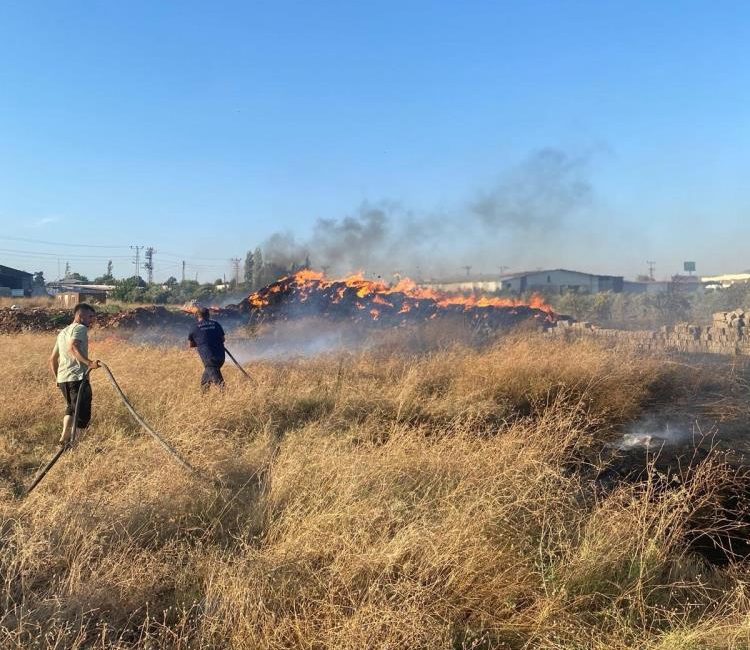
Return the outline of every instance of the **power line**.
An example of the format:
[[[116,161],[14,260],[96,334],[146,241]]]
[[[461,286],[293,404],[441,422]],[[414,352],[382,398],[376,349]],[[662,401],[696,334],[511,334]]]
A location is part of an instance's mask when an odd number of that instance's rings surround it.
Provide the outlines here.
[[[88,244],[65,242],[60,242],[30,238],[6,236],[0,235],[0,239],[3,240],[57,246],[88,248],[117,249],[122,249],[133,248],[132,246],[122,245]],[[186,256],[182,254],[163,251],[159,254],[180,259],[185,258],[210,261],[225,261],[226,258],[222,257]]]
[[[224,261],[227,259],[223,257],[208,257],[189,255],[191,256],[186,256],[182,254],[163,251],[159,254],[162,255],[174,257],[181,259],[187,257],[193,259],[213,261]]]
[[[55,253],[39,251],[28,251],[24,250],[0,248],[0,252],[6,253],[10,253],[32,257],[37,257],[41,256],[48,257],[58,257],[62,255],[59,253]],[[119,256],[107,255],[99,255],[71,254],[62,253],[63,256],[70,259],[89,259],[93,260],[98,259],[130,259],[130,256],[126,255]]]
[[[102,261],[106,262],[112,260],[116,262],[132,261],[134,265],[137,261],[136,275],[140,275],[141,259],[140,255],[145,246],[119,247],[120,248],[130,248],[134,251],[134,255],[100,254],[81,252],[47,251],[29,250],[0,247],[0,255],[13,263],[21,266],[35,264],[42,266],[46,263],[59,265],[60,259],[65,260],[74,265],[90,265]],[[180,271],[184,263],[187,273],[192,276],[196,271],[202,274],[221,273],[226,271],[227,262],[226,258],[193,258],[197,260],[215,260],[223,264],[192,262],[190,257],[184,256],[177,259],[168,259],[160,261],[160,268],[170,268]],[[18,240],[31,241],[61,246],[66,244],[34,240],[27,238],[14,238]],[[4,239],[13,239],[5,237],[0,237],[0,241]],[[153,267],[153,256],[150,262]],[[146,270],[149,263],[147,258]],[[154,247],[153,254],[157,252]],[[152,272],[156,270],[154,265]]]
[[[60,246],[92,248],[127,248],[127,246],[121,245],[84,244],[76,243],[52,242],[53,241],[40,240],[29,238],[5,236],[0,235],[0,239],[12,241],[41,244]]]
[[[57,256],[62,255],[73,258],[90,259],[131,259],[130,255],[114,255],[110,254],[106,255],[100,255],[80,253],[69,254],[56,252],[34,251],[20,249],[0,248],[0,252],[7,252],[28,255]],[[221,257],[188,256],[174,253],[160,252],[160,255],[167,257],[174,257],[176,262],[186,259],[190,259],[221,262],[225,262],[227,258]],[[37,243],[49,245],[66,246],[79,246],[76,244],[71,244],[19,238],[12,238],[0,236],[0,239],[4,239],[16,241],[23,241],[29,243]],[[101,246],[87,245],[88,247],[103,248],[128,248],[128,246],[109,247]],[[215,267],[220,265],[204,265],[210,267]]]

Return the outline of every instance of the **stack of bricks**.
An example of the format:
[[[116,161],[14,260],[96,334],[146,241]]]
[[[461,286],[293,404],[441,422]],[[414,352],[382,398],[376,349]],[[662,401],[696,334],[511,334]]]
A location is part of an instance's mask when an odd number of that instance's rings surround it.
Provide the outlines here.
[[[624,344],[646,352],[672,352],[707,353],[729,355],[743,354],[750,355],[750,330],[747,326],[749,319],[743,310],[735,310],[730,312],[720,312],[713,315],[712,324],[708,326],[702,326],[686,323],[663,327],[655,331],[630,331],[601,328],[585,322],[572,323],[561,321],[546,331],[547,335],[565,338],[588,336],[605,339],[614,344]]]
[[[750,354],[750,333],[746,329],[747,317],[743,309],[729,312],[720,312],[713,315],[713,324],[699,333],[699,340],[707,347],[709,352],[726,353],[726,348],[734,348],[734,354]]]

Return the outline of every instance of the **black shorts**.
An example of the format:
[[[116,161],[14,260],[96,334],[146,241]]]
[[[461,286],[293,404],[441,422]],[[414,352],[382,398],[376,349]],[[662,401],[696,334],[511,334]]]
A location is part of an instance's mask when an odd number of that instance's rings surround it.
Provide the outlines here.
[[[90,383],[88,379],[68,382],[57,383],[66,400],[67,406],[65,414],[71,416],[75,415],[76,403],[80,392],[80,402],[78,406],[78,416],[76,426],[79,429],[85,429],[91,420],[92,392]]]

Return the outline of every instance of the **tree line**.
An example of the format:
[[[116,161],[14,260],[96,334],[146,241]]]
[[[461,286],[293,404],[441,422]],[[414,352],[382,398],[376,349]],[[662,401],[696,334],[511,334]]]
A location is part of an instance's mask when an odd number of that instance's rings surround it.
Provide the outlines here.
[[[218,278],[212,282],[204,283],[188,279],[181,281],[172,276],[162,282],[148,283],[144,278],[137,276],[119,279],[114,277],[112,261],[108,261],[106,273],[91,279],[84,275],[69,271],[64,280],[113,286],[116,288],[109,294],[112,300],[120,302],[132,302],[156,304],[180,304],[190,301],[208,302],[218,298],[225,300],[229,294],[239,301],[246,295],[258,290],[288,275],[311,266],[309,258],[293,262],[284,262],[274,259],[264,260],[263,250],[259,247],[254,250],[247,251],[239,280],[232,278],[226,283],[223,278]],[[42,287],[46,284],[42,271],[33,274],[35,285]]]

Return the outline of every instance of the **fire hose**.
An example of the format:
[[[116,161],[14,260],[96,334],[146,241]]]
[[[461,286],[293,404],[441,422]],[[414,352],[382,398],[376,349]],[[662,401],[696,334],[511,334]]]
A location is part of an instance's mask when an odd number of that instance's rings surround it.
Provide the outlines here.
[[[190,473],[197,474],[196,470],[175,451],[140,415],[135,409],[130,401],[121,389],[109,367],[104,362],[100,361],[100,365],[104,370],[110,382],[132,416],[141,427],[154,438],[164,451],[168,453],[173,460]],[[59,459],[66,451],[72,448],[75,440],[82,388],[89,380],[90,369],[86,369],[78,393],[75,406],[70,440],[62,445],[55,455],[37,475],[25,495],[29,495]]]
[[[150,427],[134,408],[120,387],[110,369],[105,363],[100,361],[101,366],[105,371],[111,384],[122,400],[126,407],[133,417],[157,442],[178,464],[191,473],[197,472],[188,462],[181,458],[175,450],[164,440],[162,436]]]
[[[26,492],[26,496],[28,496],[65,452],[72,447],[77,431],[77,426],[81,395],[83,391],[84,385],[88,383],[89,379],[90,368],[87,368],[82,379],[77,395],[69,441],[65,441],[57,452],[47,464],[37,475],[31,485]]]
[[[244,375],[248,380],[253,381],[253,378],[245,370],[240,364],[226,347],[223,348],[226,353],[237,367]]]
[[[193,474],[198,473],[187,461],[180,457],[176,450],[169,445],[160,434],[153,429],[141,416],[135,409],[120,387],[107,364],[101,361],[100,365],[104,370],[111,384],[134,419],[146,432],[150,434],[168,455],[184,469]],[[31,485],[26,492],[26,495],[30,494],[64,453],[72,447],[75,441],[82,388],[89,380],[90,369],[86,369],[77,395],[73,418],[72,429],[69,441],[63,444],[53,457],[37,475]],[[225,352],[249,381],[254,380],[242,367],[229,350],[224,347]]]

